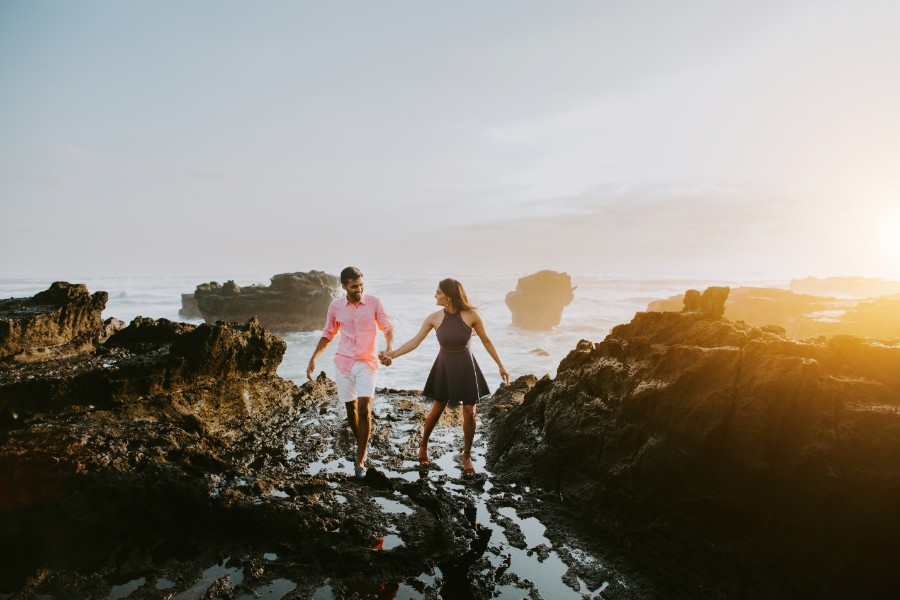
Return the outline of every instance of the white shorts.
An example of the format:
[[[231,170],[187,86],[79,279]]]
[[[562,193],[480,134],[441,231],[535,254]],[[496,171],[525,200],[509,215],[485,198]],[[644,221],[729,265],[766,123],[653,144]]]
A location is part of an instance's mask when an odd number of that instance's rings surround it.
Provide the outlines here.
[[[377,370],[366,362],[360,361],[356,361],[352,366],[349,374],[345,374],[336,368],[336,382],[339,400],[346,403],[355,400],[360,397],[366,397],[373,398],[375,393],[375,378]]]

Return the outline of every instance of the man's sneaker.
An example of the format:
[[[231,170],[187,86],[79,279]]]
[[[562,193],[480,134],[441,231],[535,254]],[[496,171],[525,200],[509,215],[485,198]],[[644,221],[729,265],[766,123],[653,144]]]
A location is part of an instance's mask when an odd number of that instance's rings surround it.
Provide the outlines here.
[[[355,466],[354,469],[355,473],[355,477],[360,480],[364,479],[366,474],[366,470],[365,467],[361,466]]]

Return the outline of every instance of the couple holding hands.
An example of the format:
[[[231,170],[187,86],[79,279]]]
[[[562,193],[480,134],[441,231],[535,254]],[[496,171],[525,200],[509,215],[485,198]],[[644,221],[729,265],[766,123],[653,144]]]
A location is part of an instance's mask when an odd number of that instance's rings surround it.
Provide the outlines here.
[[[340,330],[341,336],[335,358],[338,397],[345,405],[349,424],[357,439],[357,455],[354,467],[356,477],[362,479],[366,475],[365,463],[371,429],[371,412],[378,362],[388,367],[393,360],[416,349],[433,328],[440,345],[440,350],[426,381],[423,394],[434,402],[425,421],[418,453],[419,464],[428,465],[428,440],[447,404],[462,404],[464,445],[461,458],[464,478],[472,478],[475,472],[471,457],[471,448],[474,437],[477,400],[491,392],[469,346],[474,331],[497,364],[503,382],[509,384],[509,376],[485,330],[482,318],[468,299],[461,283],[450,278],[439,281],[435,294],[436,304],[443,308],[427,316],[418,333],[397,349],[393,349],[393,326],[379,299],[363,293],[363,275],[356,267],[348,267],[341,272],[340,279],[347,296],[335,299],[329,307],[325,327],[307,368],[307,378],[312,380],[316,360]],[[376,335],[379,328],[384,333],[387,348],[376,355]]]

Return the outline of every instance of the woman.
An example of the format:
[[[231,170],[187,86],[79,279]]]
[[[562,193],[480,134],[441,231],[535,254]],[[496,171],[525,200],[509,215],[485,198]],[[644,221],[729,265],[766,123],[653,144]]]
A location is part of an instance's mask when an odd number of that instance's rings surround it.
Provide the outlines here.
[[[387,365],[394,359],[416,349],[433,328],[440,345],[440,350],[426,382],[423,394],[435,401],[425,421],[418,457],[420,464],[429,465],[427,446],[430,436],[448,402],[463,405],[464,447],[462,457],[464,478],[472,478],[475,472],[471,457],[471,447],[474,439],[476,404],[480,398],[490,393],[483,375],[468,345],[473,333],[477,334],[485,348],[498,365],[502,380],[508,384],[509,376],[485,330],[482,319],[468,299],[461,283],[450,277],[439,282],[435,295],[436,303],[444,308],[429,315],[416,335],[397,349],[381,353],[382,361]]]

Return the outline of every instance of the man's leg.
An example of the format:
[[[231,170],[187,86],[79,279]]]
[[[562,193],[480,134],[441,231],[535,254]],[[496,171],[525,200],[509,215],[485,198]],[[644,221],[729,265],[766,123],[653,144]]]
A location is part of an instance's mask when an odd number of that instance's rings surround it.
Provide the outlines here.
[[[465,404],[463,407],[463,421],[464,447],[462,457],[464,477],[474,475],[474,466],[471,459],[471,448],[473,444],[476,420],[476,404]]]
[[[357,402],[357,460],[355,466],[363,466],[366,458],[369,442],[372,416],[371,409],[373,397],[358,397]]]
[[[348,424],[352,431],[354,438],[358,438],[357,415],[357,400],[353,400],[345,403]]]
[[[429,464],[427,448],[430,436],[446,406],[446,403],[434,402],[430,412],[426,417],[423,429],[422,439],[419,446],[418,460],[422,464]]]

